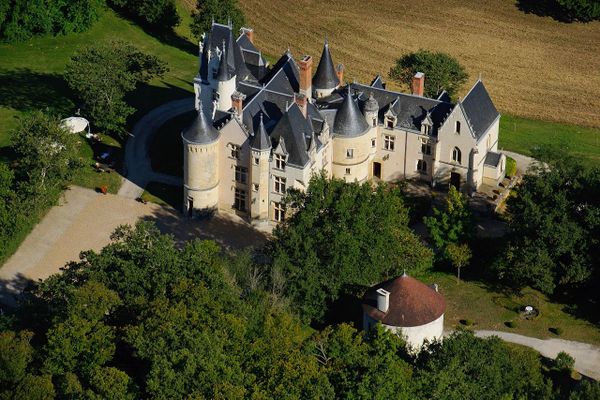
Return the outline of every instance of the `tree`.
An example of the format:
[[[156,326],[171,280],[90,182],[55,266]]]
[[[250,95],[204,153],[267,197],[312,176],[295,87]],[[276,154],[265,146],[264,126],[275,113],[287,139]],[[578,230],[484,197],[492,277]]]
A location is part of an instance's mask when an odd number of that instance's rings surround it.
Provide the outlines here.
[[[450,262],[457,270],[457,281],[460,282],[460,272],[461,268],[467,266],[471,260],[472,254],[470,249],[468,245],[464,243],[459,245],[460,244],[451,243],[446,246],[445,252],[446,257]]]
[[[467,79],[468,75],[463,67],[454,57],[442,52],[432,52],[428,50],[420,49],[418,51],[406,54],[396,60],[396,65],[389,71],[389,77],[397,81],[410,87],[414,75],[418,72],[423,72],[425,75],[425,96],[430,97],[437,97],[440,92],[444,90],[453,98]]]
[[[245,24],[245,18],[243,12],[239,7],[236,0],[198,0],[196,4],[196,9],[192,14],[193,20],[190,25],[192,33],[199,39],[203,33],[209,32],[213,21],[224,24],[231,22],[234,34]]]
[[[547,293],[553,293],[557,287],[567,288],[584,288],[588,286],[593,293],[600,283],[599,277],[600,269],[596,255],[600,248],[600,168],[587,168],[565,151],[554,148],[541,148],[535,151],[535,157],[538,161],[524,178],[522,184],[515,188],[515,196],[511,196],[507,204],[509,216],[510,237],[505,260],[499,260],[495,268],[499,277],[517,288],[530,285]]]
[[[285,294],[305,320],[322,320],[328,304],[345,295],[362,296],[366,287],[400,274],[404,270],[415,272],[431,266],[431,253],[407,226],[409,218],[400,189],[382,184],[375,188],[369,183],[347,183],[339,179],[328,180],[322,173],[311,178],[307,191],[289,190],[285,201],[291,216],[274,230],[273,240],[269,243],[267,251],[273,261],[268,276],[274,276],[274,272],[282,274]]]
[[[11,133],[11,142],[18,161],[17,178],[20,182],[20,195],[29,194],[36,197],[41,203],[47,195],[50,205],[55,199],[48,194],[59,192],[81,164],[77,153],[77,136],[72,134],[60,125],[60,120],[54,116],[37,111],[25,115],[17,127]]]
[[[30,343],[33,335],[32,332],[23,331],[17,334],[11,331],[0,332],[0,387],[8,387],[21,381],[25,376],[27,372],[27,368],[33,357],[34,350]]]
[[[125,96],[132,91],[140,84],[148,81],[155,77],[159,77],[167,71],[166,65],[156,57],[145,53],[130,44],[120,41],[110,41],[93,45],[77,52],[71,59],[66,67],[65,78],[69,86],[76,94],[84,104],[85,111],[97,126],[108,131],[123,134],[127,118],[135,110],[125,102]]]
[[[562,351],[557,354],[554,360],[554,367],[558,372],[570,374],[574,367],[575,362],[574,358],[567,353]]]
[[[600,382],[596,381],[581,380],[579,384],[572,392],[569,397],[569,400],[579,400],[600,399]]]
[[[551,16],[555,19],[564,22],[588,22],[600,19],[600,3],[595,0],[520,0],[517,4],[521,10],[543,16]]]
[[[176,4],[174,0],[109,0],[113,5],[123,10],[145,25],[164,31],[170,31],[180,23],[181,19],[177,12]]]

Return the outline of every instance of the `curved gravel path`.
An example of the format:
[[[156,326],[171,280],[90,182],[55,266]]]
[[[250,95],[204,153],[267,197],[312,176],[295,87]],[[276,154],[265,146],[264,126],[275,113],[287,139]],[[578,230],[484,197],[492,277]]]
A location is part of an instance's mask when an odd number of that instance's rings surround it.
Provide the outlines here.
[[[125,177],[122,185],[118,193],[119,196],[134,199],[138,198],[143,192],[145,186],[152,181],[165,183],[175,185],[182,184],[181,178],[155,172],[152,170],[149,153],[150,140],[156,131],[167,121],[181,114],[194,110],[194,97],[189,97],[184,99],[176,100],[166,103],[154,109],[148,113],[137,122],[130,137],[127,141],[124,158],[124,163]]]
[[[534,349],[539,352],[542,356],[554,359],[559,352],[563,351],[572,356],[575,360],[575,369],[584,375],[600,381],[600,349],[599,347],[584,343],[559,339],[539,339],[512,333],[499,331],[477,330],[474,334],[479,337],[485,337],[496,336],[508,342],[526,346]]]

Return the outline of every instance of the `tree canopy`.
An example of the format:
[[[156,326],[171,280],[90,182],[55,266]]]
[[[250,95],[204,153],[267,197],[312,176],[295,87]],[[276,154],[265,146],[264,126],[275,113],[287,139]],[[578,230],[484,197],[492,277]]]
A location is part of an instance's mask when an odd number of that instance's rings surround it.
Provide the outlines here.
[[[175,0],[109,0],[110,4],[119,8],[139,22],[144,25],[160,31],[170,31],[180,23],[181,19],[177,11]]]
[[[233,26],[233,30],[234,34],[239,31],[241,27],[245,24],[245,17],[236,0],[197,0],[196,9],[192,14],[193,19],[190,25],[192,33],[199,39],[203,33],[207,33],[211,30],[212,20],[222,24],[226,24],[230,21]]]
[[[396,60],[394,67],[392,67],[389,73],[389,77],[397,81],[410,87],[414,75],[418,72],[423,72],[425,75],[425,83],[424,96],[436,98],[440,92],[444,90],[452,97],[454,97],[469,77],[464,68],[454,57],[442,52],[433,52],[428,50],[420,49],[418,51],[406,54]]]
[[[282,274],[284,293],[300,311],[302,317],[308,320],[322,320],[329,303],[344,295],[362,295],[366,287],[401,274],[405,270],[412,273],[431,266],[431,253],[408,227],[408,211],[399,188],[382,184],[374,188],[371,183],[347,183],[339,179],[328,180],[323,174],[313,176],[306,192],[293,189],[289,191],[285,201],[288,209],[292,215],[275,229],[268,253],[273,260],[271,275]]]
[[[125,125],[128,117],[135,111],[125,101],[125,95],[131,92],[140,84],[148,81],[155,77],[159,77],[167,71],[166,65],[155,56],[144,53],[132,45],[122,41],[109,41],[96,44],[80,50],[72,57],[66,68],[65,78],[69,86],[83,103],[84,111],[96,126],[109,132],[124,134]]]

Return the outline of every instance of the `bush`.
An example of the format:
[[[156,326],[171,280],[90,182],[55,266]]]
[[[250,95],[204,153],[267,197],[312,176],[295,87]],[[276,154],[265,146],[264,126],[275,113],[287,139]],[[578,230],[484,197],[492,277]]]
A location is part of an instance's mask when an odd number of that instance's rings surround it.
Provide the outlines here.
[[[519,0],[517,4],[522,11],[542,16],[550,16],[559,21],[566,22],[587,22],[600,19],[600,3],[596,0]]]
[[[463,325],[468,326],[472,326],[474,324],[473,320],[469,319],[461,319],[459,322]]]
[[[444,89],[452,98],[467,80],[468,76],[463,66],[454,58],[446,53],[438,52],[433,52],[421,49],[416,52],[406,54],[397,60],[395,66],[389,71],[389,77],[409,86],[410,87],[413,77],[417,71],[425,73],[425,96],[430,97],[436,97]]]
[[[506,323],[505,321],[505,326],[507,326],[509,328],[515,328],[517,327],[517,323],[514,321],[507,321]]]
[[[559,327],[554,327],[556,328],[551,328],[549,329],[550,331],[558,336],[561,336],[563,333],[563,329]]]
[[[512,158],[507,156],[506,158],[505,173],[507,177],[512,177],[516,175],[517,169],[517,165],[516,160]]]
[[[55,0],[3,0],[0,5],[0,40],[7,42],[17,42],[26,40],[36,35],[53,34],[64,34],[85,31],[97,20],[104,5],[104,0],[71,0],[67,1]]]
[[[575,359],[567,353],[562,351],[558,353],[558,354],[554,360],[554,368],[559,371],[565,372],[569,372],[573,370]]]

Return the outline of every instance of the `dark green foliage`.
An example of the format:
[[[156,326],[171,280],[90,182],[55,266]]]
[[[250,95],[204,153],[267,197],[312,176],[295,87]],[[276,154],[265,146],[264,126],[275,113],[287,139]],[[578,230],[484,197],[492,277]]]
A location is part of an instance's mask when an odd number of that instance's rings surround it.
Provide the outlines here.
[[[104,0],[5,0],[0,3],[0,39],[9,42],[23,41],[37,35],[50,34],[65,34],[85,31],[97,20],[104,4]]]
[[[550,16],[559,21],[566,22],[588,22],[600,19],[600,3],[596,0],[520,0],[516,3],[520,9],[528,13],[533,13],[542,16]]]
[[[110,41],[85,48],[77,52],[71,59],[66,68],[65,79],[70,87],[84,104],[85,113],[90,117],[95,125],[102,129],[123,135],[127,119],[135,110],[125,102],[125,95],[131,92],[140,84],[160,76],[167,71],[166,65],[156,57],[145,53],[130,44],[120,41]]]
[[[233,27],[233,33],[236,34],[245,23],[245,18],[243,12],[239,7],[236,0],[198,0],[196,4],[196,10],[192,14],[193,21],[190,26],[192,33],[199,39],[203,33],[210,32],[212,21],[223,24],[226,24],[230,21]]]
[[[456,332],[441,342],[432,343],[428,349],[419,354],[416,362],[417,398],[456,400],[473,399],[483,400],[512,399],[524,398],[529,399],[548,399],[551,386],[545,382],[541,372],[539,355],[531,350],[510,348],[498,338],[478,339],[470,331]]]
[[[573,370],[575,361],[574,358],[564,351],[560,351],[554,360],[554,364],[553,366],[557,371],[570,373]]]
[[[507,326],[509,328],[515,328],[517,327],[517,323],[514,321],[507,321],[506,323],[505,321],[505,326]]]
[[[517,169],[517,165],[516,160],[510,157],[506,157],[505,174],[508,177],[512,177],[516,175]]]
[[[541,162],[533,167],[532,173],[525,176],[523,182],[515,190],[515,196],[510,198],[507,204],[510,217],[511,238],[505,260],[501,260],[496,267],[499,277],[517,288],[531,285],[547,293],[553,293],[557,287],[567,288],[579,288],[583,287],[598,288],[600,283],[600,272],[597,254],[600,250],[600,168],[588,169],[582,166],[579,161],[563,151],[549,148],[537,150],[536,157]]]
[[[181,19],[177,12],[176,5],[174,0],[110,0],[111,4],[123,10],[135,19],[140,21],[144,25],[163,31],[170,31],[180,23]]]
[[[305,320],[321,320],[326,311],[327,304],[344,295],[361,296],[366,287],[400,274],[405,270],[411,273],[427,268],[431,263],[431,253],[407,226],[409,217],[399,188],[382,185],[375,188],[370,184],[347,183],[338,179],[328,180],[322,175],[315,175],[311,180],[307,191],[289,190],[286,200],[287,208],[294,213],[274,231],[274,238],[270,244],[269,253],[273,260],[270,276],[279,276],[282,281],[285,295],[290,299]]]
[[[389,71],[389,77],[398,81],[410,87],[414,76],[418,72],[423,72],[425,75],[425,89],[424,96],[436,98],[440,92],[444,90],[452,97],[454,97],[466,81],[468,76],[463,66],[454,57],[442,52],[432,52],[428,50],[420,49],[418,51],[406,54],[396,60],[396,65]]]
[[[600,382],[594,381],[583,380],[574,390],[570,395],[569,400],[591,400],[600,399]]]

